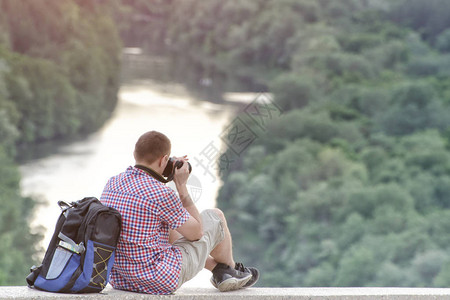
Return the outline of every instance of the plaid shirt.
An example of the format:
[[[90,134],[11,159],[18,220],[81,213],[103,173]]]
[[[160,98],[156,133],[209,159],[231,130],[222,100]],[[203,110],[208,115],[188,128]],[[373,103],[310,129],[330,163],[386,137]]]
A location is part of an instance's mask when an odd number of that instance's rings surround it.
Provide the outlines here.
[[[103,204],[115,208],[121,213],[123,226],[120,238],[118,243],[114,265],[111,271],[111,284],[114,288],[154,294],[170,294],[176,290],[180,274],[182,259],[181,251],[176,247],[169,244],[169,229],[176,229],[188,220],[189,214],[174,191],[149,175],[144,171],[134,167],[129,167],[126,171],[110,179],[107,183],[100,199]]]

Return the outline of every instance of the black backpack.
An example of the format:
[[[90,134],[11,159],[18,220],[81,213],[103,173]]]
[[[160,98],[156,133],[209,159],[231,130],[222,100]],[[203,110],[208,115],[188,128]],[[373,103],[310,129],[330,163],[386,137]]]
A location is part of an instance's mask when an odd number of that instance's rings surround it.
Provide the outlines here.
[[[96,198],[88,197],[70,204],[62,201],[57,202],[63,211],[57,222],[53,236],[46,252],[41,266],[37,267],[33,266],[30,275],[26,278],[29,286],[45,291],[65,293],[79,293],[98,292],[102,291],[108,282],[110,271],[113,265],[115,252],[121,229],[121,215],[116,209],[105,206]]]

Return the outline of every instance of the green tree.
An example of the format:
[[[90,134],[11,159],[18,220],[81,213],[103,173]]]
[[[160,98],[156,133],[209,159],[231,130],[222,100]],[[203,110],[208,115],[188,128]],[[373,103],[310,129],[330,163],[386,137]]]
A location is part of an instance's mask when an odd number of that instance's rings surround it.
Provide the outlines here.
[[[283,74],[278,77],[273,81],[271,89],[275,95],[277,101],[281,106],[285,110],[290,110],[298,108],[302,108],[306,106],[311,102],[316,101],[318,97],[318,93],[316,85],[308,78],[299,76],[290,72],[289,74]]]
[[[33,200],[21,197],[19,191],[19,183],[20,179],[18,170],[11,158],[6,155],[2,148],[0,148],[0,161],[2,165],[0,172],[0,204],[2,208],[0,211],[0,237],[2,241],[0,248],[0,285],[16,285],[23,284],[25,278],[28,274],[29,267],[34,264],[37,257],[41,250],[36,246],[42,236],[38,233],[31,233],[29,221],[33,212],[35,204]]]
[[[390,135],[404,135],[413,133],[417,131],[433,128],[443,130],[449,126],[448,110],[439,99],[436,99],[436,93],[432,86],[428,84],[420,82],[407,83],[398,87],[394,92],[391,99],[392,107],[387,113],[378,116],[377,121],[379,127],[386,133]]]

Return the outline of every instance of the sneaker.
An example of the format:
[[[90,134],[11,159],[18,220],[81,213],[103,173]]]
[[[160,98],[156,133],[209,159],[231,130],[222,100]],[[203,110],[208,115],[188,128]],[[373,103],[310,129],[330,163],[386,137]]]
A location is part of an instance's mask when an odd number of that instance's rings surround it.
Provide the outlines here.
[[[245,271],[243,272],[239,270],[234,269],[227,265],[220,263],[212,270],[213,275],[211,278],[211,282],[219,291],[224,292],[235,290],[242,288],[252,277],[251,273]]]
[[[247,288],[252,286],[258,281],[259,277],[259,270],[253,267],[243,267],[245,266],[241,263],[239,262],[235,264],[235,269],[241,272],[246,272],[252,274],[252,278],[243,286],[243,288]]]

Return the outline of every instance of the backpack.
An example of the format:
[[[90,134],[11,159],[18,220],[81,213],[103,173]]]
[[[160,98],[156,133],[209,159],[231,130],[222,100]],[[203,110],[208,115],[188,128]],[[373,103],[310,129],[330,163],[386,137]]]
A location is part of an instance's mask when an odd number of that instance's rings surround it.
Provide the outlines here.
[[[65,293],[78,293],[101,292],[108,282],[111,269],[113,265],[115,252],[121,229],[121,215],[116,209],[105,206],[95,197],[88,197],[70,204],[63,201],[57,203],[63,209],[57,222],[54,233],[47,249],[41,267],[32,266],[30,275],[26,278],[29,286],[45,291]]]

